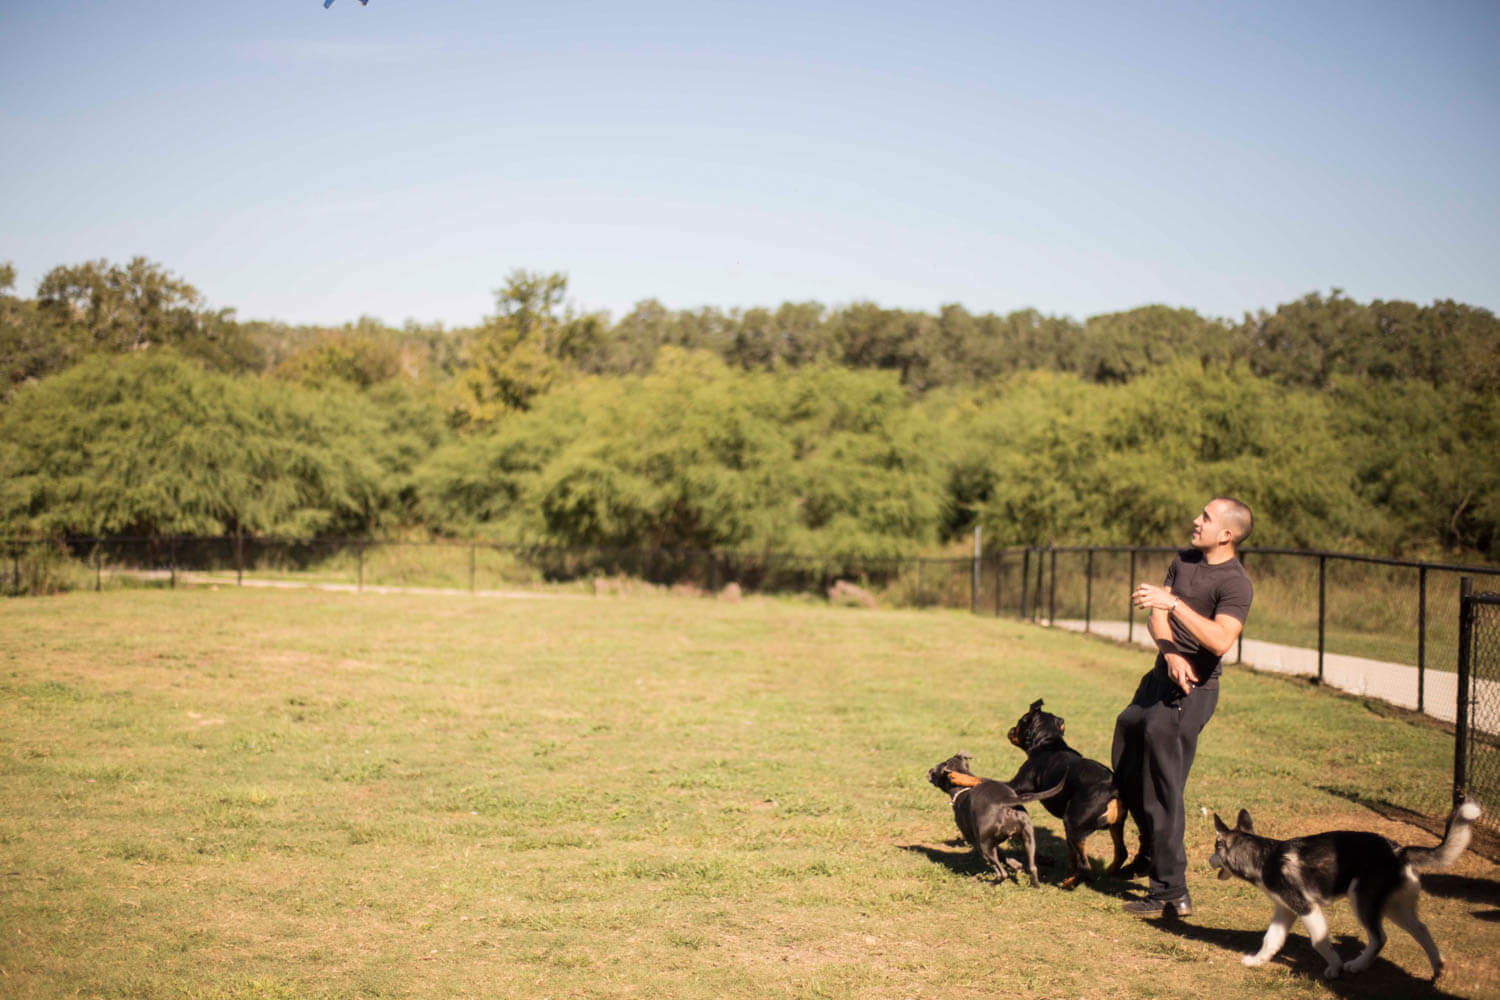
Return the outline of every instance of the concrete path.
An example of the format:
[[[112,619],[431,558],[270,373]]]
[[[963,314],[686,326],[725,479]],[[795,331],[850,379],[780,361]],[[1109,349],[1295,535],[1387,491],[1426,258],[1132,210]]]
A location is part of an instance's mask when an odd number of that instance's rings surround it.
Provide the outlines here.
[[[1325,684],[1356,695],[1370,697],[1411,710],[1417,710],[1418,670],[1413,666],[1325,652],[1323,676]],[[1242,664],[1253,669],[1309,677],[1318,675],[1318,650],[1246,639],[1242,643]],[[1423,713],[1449,723],[1455,722],[1457,699],[1457,673],[1426,668]],[[1092,621],[1086,630],[1083,620],[1056,620],[1055,627],[1098,635],[1122,642],[1130,641],[1128,623],[1123,621]],[[1491,705],[1500,694],[1500,685],[1480,680],[1480,697]],[[1154,646],[1144,623],[1137,623],[1133,631],[1133,642],[1146,647]],[[1235,662],[1232,653],[1225,663]]]

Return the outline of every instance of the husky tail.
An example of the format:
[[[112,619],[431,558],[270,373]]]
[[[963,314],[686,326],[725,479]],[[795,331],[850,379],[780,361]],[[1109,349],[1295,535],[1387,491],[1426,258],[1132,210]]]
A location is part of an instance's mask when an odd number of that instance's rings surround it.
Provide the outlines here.
[[[1442,842],[1433,848],[1409,846],[1401,849],[1401,854],[1410,866],[1419,871],[1444,868],[1453,864],[1467,847],[1471,839],[1473,822],[1482,814],[1477,802],[1469,801],[1461,804],[1450,815]]]

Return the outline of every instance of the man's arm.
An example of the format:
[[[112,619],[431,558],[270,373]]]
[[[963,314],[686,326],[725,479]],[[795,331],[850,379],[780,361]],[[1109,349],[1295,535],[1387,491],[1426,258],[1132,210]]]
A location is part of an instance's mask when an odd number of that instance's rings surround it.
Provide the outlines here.
[[[1180,653],[1173,639],[1169,613],[1163,609],[1153,608],[1148,616],[1148,630],[1164,657],[1169,678],[1186,693],[1191,693],[1192,687],[1196,682],[1196,676],[1187,658]]]
[[[1161,612],[1166,630],[1166,638],[1170,640],[1170,617],[1174,616],[1204,647],[1218,656],[1223,656],[1233,648],[1243,629],[1243,622],[1231,615],[1219,615],[1212,619],[1205,617],[1174,597],[1168,588],[1141,583],[1132,597],[1136,607],[1152,609],[1152,622]],[[1151,633],[1156,638],[1160,638],[1154,628]]]

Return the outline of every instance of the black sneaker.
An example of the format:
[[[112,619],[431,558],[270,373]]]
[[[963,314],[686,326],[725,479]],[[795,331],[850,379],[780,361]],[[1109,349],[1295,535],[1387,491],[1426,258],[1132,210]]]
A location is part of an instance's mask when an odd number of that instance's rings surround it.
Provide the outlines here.
[[[1192,906],[1190,896],[1184,895],[1173,899],[1157,899],[1147,898],[1129,901],[1123,904],[1123,912],[1140,917],[1186,917],[1192,915]]]

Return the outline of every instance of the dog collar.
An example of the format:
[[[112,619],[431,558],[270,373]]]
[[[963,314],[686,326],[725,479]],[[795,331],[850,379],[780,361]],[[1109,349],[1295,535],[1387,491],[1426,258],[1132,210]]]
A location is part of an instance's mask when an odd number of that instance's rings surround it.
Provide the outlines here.
[[[954,792],[950,800],[950,804],[956,804],[960,796],[969,791],[970,791],[972,786],[965,786]]]

